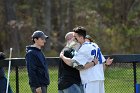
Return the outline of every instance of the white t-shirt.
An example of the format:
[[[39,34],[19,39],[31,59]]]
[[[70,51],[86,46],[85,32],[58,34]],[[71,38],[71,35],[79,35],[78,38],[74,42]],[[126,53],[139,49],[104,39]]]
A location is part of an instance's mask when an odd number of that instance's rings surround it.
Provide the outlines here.
[[[84,65],[88,62],[90,62],[95,58],[93,57],[97,56],[99,61],[98,64],[90,68],[85,70],[81,70],[80,72],[80,76],[82,81],[82,85],[83,84],[93,81],[100,80],[104,80],[104,73],[103,66],[103,62],[105,62],[105,59],[100,50],[100,49],[96,43],[86,42],[84,43],[83,43],[81,47],[78,51],[76,55],[71,59],[73,59],[77,61],[81,64]]]

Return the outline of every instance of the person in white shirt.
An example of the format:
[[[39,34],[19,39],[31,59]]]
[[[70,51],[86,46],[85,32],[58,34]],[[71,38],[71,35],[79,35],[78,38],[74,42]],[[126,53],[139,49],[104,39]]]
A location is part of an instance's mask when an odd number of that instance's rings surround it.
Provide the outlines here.
[[[86,42],[85,39],[86,35],[86,31],[85,28],[80,26],[81,27],[77,27],[73,29],[74,33],[74,36],[75,38],[81,45],[80,49],[78,50],[76,55],[71,59],[72,58],[68,58],[63,55],[63,53],[60,53],[60,57],[62,58],[65,63],[71,66],[76,67],[80,66],[80,75],[81,79],[84,89],[84,93],[104,93],[104,77],[103,64],[106,60],[102,54],[99,47],[96,45],[90,42]],[[87,62],[91,62],[94,58],[98,58],[98,64],[89,68],[85,69],[85,65],[89,63]],[[110,59],[106,61],[111,61]]]
[[[106,67],[112,64],[113,60],[114,59],[110,59],[110,57],[108,57],[106,62],[104,62],[104,71]],[[93,38],[89,35],[86,35],[85,40],[85,41],[90,42],[98,46],[95,42]]]

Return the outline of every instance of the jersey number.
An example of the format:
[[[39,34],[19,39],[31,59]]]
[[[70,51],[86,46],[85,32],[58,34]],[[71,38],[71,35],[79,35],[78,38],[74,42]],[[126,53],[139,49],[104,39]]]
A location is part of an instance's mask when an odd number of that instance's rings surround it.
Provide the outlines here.
[[[95,55],[95,57],[97,57],[99,61],[100,64],[102,64],[102,59],[101,55],[102,55],[99,47],[97,50],[97,52],[95,49],[91,51],[91,55]]]

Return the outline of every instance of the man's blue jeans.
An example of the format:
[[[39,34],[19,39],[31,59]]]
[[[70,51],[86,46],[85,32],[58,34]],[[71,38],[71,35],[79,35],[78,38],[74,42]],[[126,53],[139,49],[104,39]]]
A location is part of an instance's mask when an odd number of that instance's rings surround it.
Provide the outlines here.
[[[0,80],[0,93],[6,93],[7,81],[6,77],[4,76],[5,77],[1,77]],[[12,93],[12,91],[10,85],[9,85],[8,89],[8,93]]]
[[[58,90],[58,93],[84,93],[83,90],[82,84],[81,86],[79,86],[75,84],[73,84],[73,85],[66,89],[62,90]]]

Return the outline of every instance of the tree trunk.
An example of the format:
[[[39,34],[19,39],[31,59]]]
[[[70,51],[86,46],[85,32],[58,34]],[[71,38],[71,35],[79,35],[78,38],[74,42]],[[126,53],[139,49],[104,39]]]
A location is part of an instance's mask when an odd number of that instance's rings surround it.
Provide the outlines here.
[[[64,44],[65,38],[64,40],[65,32],[65,21],[66,15],[65,17],[66,13],[66,10],[65,12],[66,7],[65,3],[66,5],[65,1],[61,0],[59,0],[59,26],[58,37],[57,50],[59,53],[61,51],[64,46]]]
[[[46,45],[46,49],[49,50],[50,50],[50,44],[51,40],[50,33],[52,29],[51,26],[51,0],[44,0],[45,4],[44,5],[44,13],[45,17],[44,15],[45,27],[45,32],[49,37],[49,38],[46,43],[48,43]]]
[[[73,14],[74,16],[73,10],[73,6],[74,0],[69,0],[67,1],[68,3],[67,16],[67,31],[70,32],[72,31],[73,27],[74,20],[73,19]]]
[[[15,10],[14,6],[15,0],[4,0],[5,8],[5,14],[7,21],[6,20],[7,24],[7,27],[6,25],[8,35],[6,36],[10,39],[9,40],[7,40],[11,42],[7,42],[9,46],[9,50],[11,48],[13,48],[13,52],[12,57],[19,57],[20,55],[20,50],[19,46],[20,48],[19,44],[20,40],[19,42],[19,36],[17,24],[16,18],[16,14],[14,8]]]

